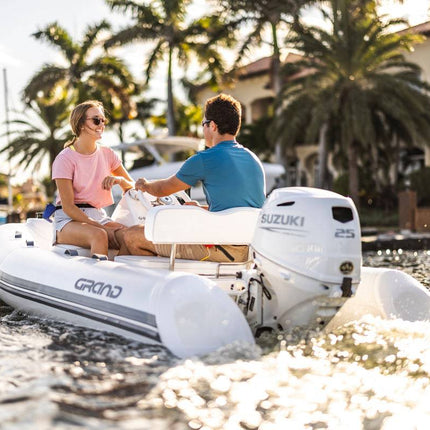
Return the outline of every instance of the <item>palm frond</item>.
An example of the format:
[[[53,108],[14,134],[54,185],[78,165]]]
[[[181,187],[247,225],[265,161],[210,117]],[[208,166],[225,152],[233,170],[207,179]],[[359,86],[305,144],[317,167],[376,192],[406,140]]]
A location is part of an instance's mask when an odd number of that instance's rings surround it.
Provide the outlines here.
[[[75,44],[74,44],[68,32],[56,22],[48,25],[45,28],[33,33],[33,37],[39,40],[44,40],[54,46],[59,48],[60,50],[71,63],[76,56],[80,48]]]
[[[23,92],[23,100],[28,104],[32,100],[34,100],[39,97],[48,96],[55,86],[61,82],[66,80],[67,74],[67,69],[58,66],[45,64],[31,79],[24,89]]]
[[[96,25],[89,27],[86,32],[81,45],[80,50],[80,54],[81,58],[85,58],[86,56],[94,47],[101,32],[110,29],[111,25],[107,21],[103,20],[103,21]]]

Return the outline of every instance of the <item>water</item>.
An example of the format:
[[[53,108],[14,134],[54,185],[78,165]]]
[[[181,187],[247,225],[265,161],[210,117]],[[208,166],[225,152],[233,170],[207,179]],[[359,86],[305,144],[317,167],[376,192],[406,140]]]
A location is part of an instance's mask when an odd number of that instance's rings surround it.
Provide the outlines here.
[[[22,315],[3,304],[0,309],[0,429],[203,429],[257,429],[261,430],[284,429],[385,429],[427,429],[430,421],[430,323],[410,323],[398,320],[385,321],[369,317],[360,322],[328,334],[296,330],[265,335],[256,346],[232,345],[201,359],[178,360],[163,348],[139,344],[114,335],[75,327]],[[402,252],[367,253],[364,257],[365,265],[401,268],[430,288],[427,268],[430,262],[430,252]]]

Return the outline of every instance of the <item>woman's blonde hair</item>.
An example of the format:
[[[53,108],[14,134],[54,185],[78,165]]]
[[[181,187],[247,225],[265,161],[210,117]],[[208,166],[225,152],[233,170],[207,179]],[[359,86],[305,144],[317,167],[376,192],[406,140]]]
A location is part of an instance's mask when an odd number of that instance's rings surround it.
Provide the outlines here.
[[[84,102],[77,105],[73,110],[70,115],[69,121],[73,134],[73,138],[64,144],[64,148],[66,148],[73,145],[76,141],[79,136],[86,119],[86,114],[87,110],[93,107],[99,108],[104,114],[104,109],[103,105],[100,101],[94,100],[88,100]]]

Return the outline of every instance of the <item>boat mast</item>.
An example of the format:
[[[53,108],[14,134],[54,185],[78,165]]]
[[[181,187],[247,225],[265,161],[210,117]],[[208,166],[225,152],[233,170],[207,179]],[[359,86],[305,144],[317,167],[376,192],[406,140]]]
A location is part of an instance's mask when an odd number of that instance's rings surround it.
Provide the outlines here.
[[[9,115],[8,94],[7,73],[7,69],[3,68],[4,93],[5,112],[6,134],[6,141],[8,147],[10,143],[10,138]],[[7,176],[8,186],[8,208],[10,214],[13,209],[12,193],[11,180],[11,165],[10,154],[8,156],[8,172]],[[10,153],[10,149],[9,152]]]

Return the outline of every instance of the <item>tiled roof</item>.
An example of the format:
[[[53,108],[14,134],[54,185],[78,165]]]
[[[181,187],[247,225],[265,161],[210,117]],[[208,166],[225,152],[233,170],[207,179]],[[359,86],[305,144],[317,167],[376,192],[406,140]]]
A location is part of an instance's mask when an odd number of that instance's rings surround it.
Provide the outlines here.
[[[405,29],[398,32],[400,34],[410,33],[417,34],[430,35],[430,20],[426,22],[422,23]]]
[[[239,78],[242,79],[255,75],[264,74],[270,71],[272,60],[272,56],[268,56],[255,61],[237,69],[236,73]],[[297,61],[301,58],[301,55],[294,53],[289,52],[285,58],[281,63],[291,63]]]
[[[237,71],[237,75],[241,78],[247,77],[253,75],[265,73],[269,71],[271,66],[272,58],[270,55],[269,57],[265,57],[260,59],[241,67]]]
[[[272,56],[267,56],[238,68],[234,71],[237,78],[241,80],[249,78],[253,76],[270,73],[272,61]],[[426,35],[430,37],[430,21],[428,21],[405,29],[398,32],[400,34],[409,33]],[[283,64],[288,63],[293,63],[303,58],[300,54],[289,52],[285,58],[281,61]],[[298,73],[296,77],[300,76],[303,73],[308,75],[309,71]]]

